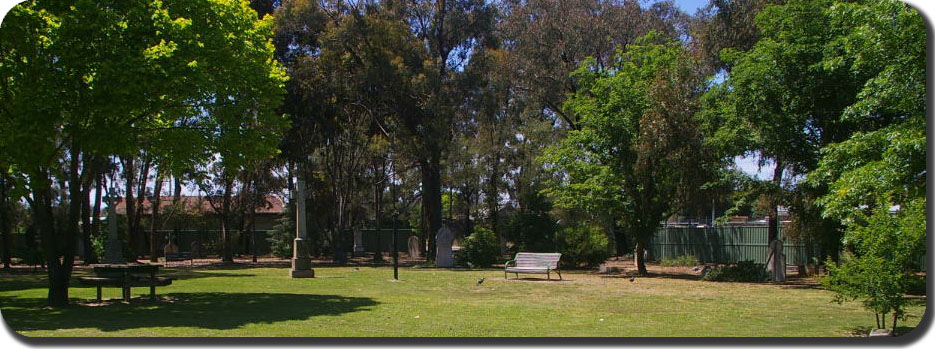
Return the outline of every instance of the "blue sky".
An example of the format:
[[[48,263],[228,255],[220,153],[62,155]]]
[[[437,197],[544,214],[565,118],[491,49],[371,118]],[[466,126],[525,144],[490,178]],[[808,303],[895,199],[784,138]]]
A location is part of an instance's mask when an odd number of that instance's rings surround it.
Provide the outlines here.
[[[675,0],[676,5],[685,12],[690,15],[694,15],[697,9],[703,7],[707,4],[708,0]]]

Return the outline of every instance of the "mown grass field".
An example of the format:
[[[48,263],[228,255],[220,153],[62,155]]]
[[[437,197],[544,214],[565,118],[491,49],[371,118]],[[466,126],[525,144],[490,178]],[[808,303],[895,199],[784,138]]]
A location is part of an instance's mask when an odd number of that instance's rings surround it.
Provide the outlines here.
[[[458,270],[406,268],[400,270],[400,281],[392,281],[391,267],[317,267],[315,279],[291,279],[284,268],[238,268],[220,269],[163,269],[163,273],[178,278],[171,286],[159,288],[160,300],[152,303],[141,297],[128,304],[116,301],[93,304],[94,288],[71,288],[74,305],[63,309],[44,308],[45,284],[43,275],[3,275],[0,279],[0,313],[11,329],[27,337],[144,336],[249,336],[253,337],[282,336],[481,336],[731,336],[757,337],[762,336],[851,336],[873,324],[873,315],[854,303],[840,305],[831,302],[832,293],[807,285],[720,283],[669,277],[638,278],[632,283],[628,277],[611,277],[581,272],[566,272],[564,281],[547,281],[539,279],[504,280],[502,270]],[[910,318],[903,323],[903,333],[917,326],[925,310],[924,300],[917,300],[910,309]],[[104,298],[120,298],[120,289],[104,289]],[[148,295],[148,289],[134,289],[134,298]],[[475,283],[481,276],[487,279],[481,286]]]

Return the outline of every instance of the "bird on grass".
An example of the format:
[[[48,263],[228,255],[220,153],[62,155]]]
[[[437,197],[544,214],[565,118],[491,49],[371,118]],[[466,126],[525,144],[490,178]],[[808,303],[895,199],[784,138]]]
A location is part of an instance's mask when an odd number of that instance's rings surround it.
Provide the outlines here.
[[[483,277],[477,280],[476,285],[481,285],[485,280],[485,278]]]
[[[636,277],[635,279],[635,277],[631,277],[629,280],[629,282],[635,282]]]

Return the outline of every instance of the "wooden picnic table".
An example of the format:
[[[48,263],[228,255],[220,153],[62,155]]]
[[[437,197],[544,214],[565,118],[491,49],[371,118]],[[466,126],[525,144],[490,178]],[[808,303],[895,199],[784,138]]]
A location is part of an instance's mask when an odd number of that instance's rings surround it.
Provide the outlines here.
[[[97,287],[97,301],[102,301],[102,287],[117,287],[122,288],[124,301],[130,301],[130,291],[131,287],[150,287],[150,297],[154,300],[156,295],[155,290],[157,286],[166,286],[171,284],[172,280],[168,278],[155,276],[159,269],[159,265],[153,264],[131,263],[126,264],[91,264],[95,276],[91,277],[83,277],[79,279],[82,283]]]

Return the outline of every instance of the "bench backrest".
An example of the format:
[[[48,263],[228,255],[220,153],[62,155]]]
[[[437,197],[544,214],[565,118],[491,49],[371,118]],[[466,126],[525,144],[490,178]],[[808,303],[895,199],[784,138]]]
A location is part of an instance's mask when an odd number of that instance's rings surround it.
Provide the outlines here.
[[[517,267],[543,268],[547,267],[550,269],[557,269],[558,262],[561,256],[561,253],[540,253],[518,252],[514,259]]]

